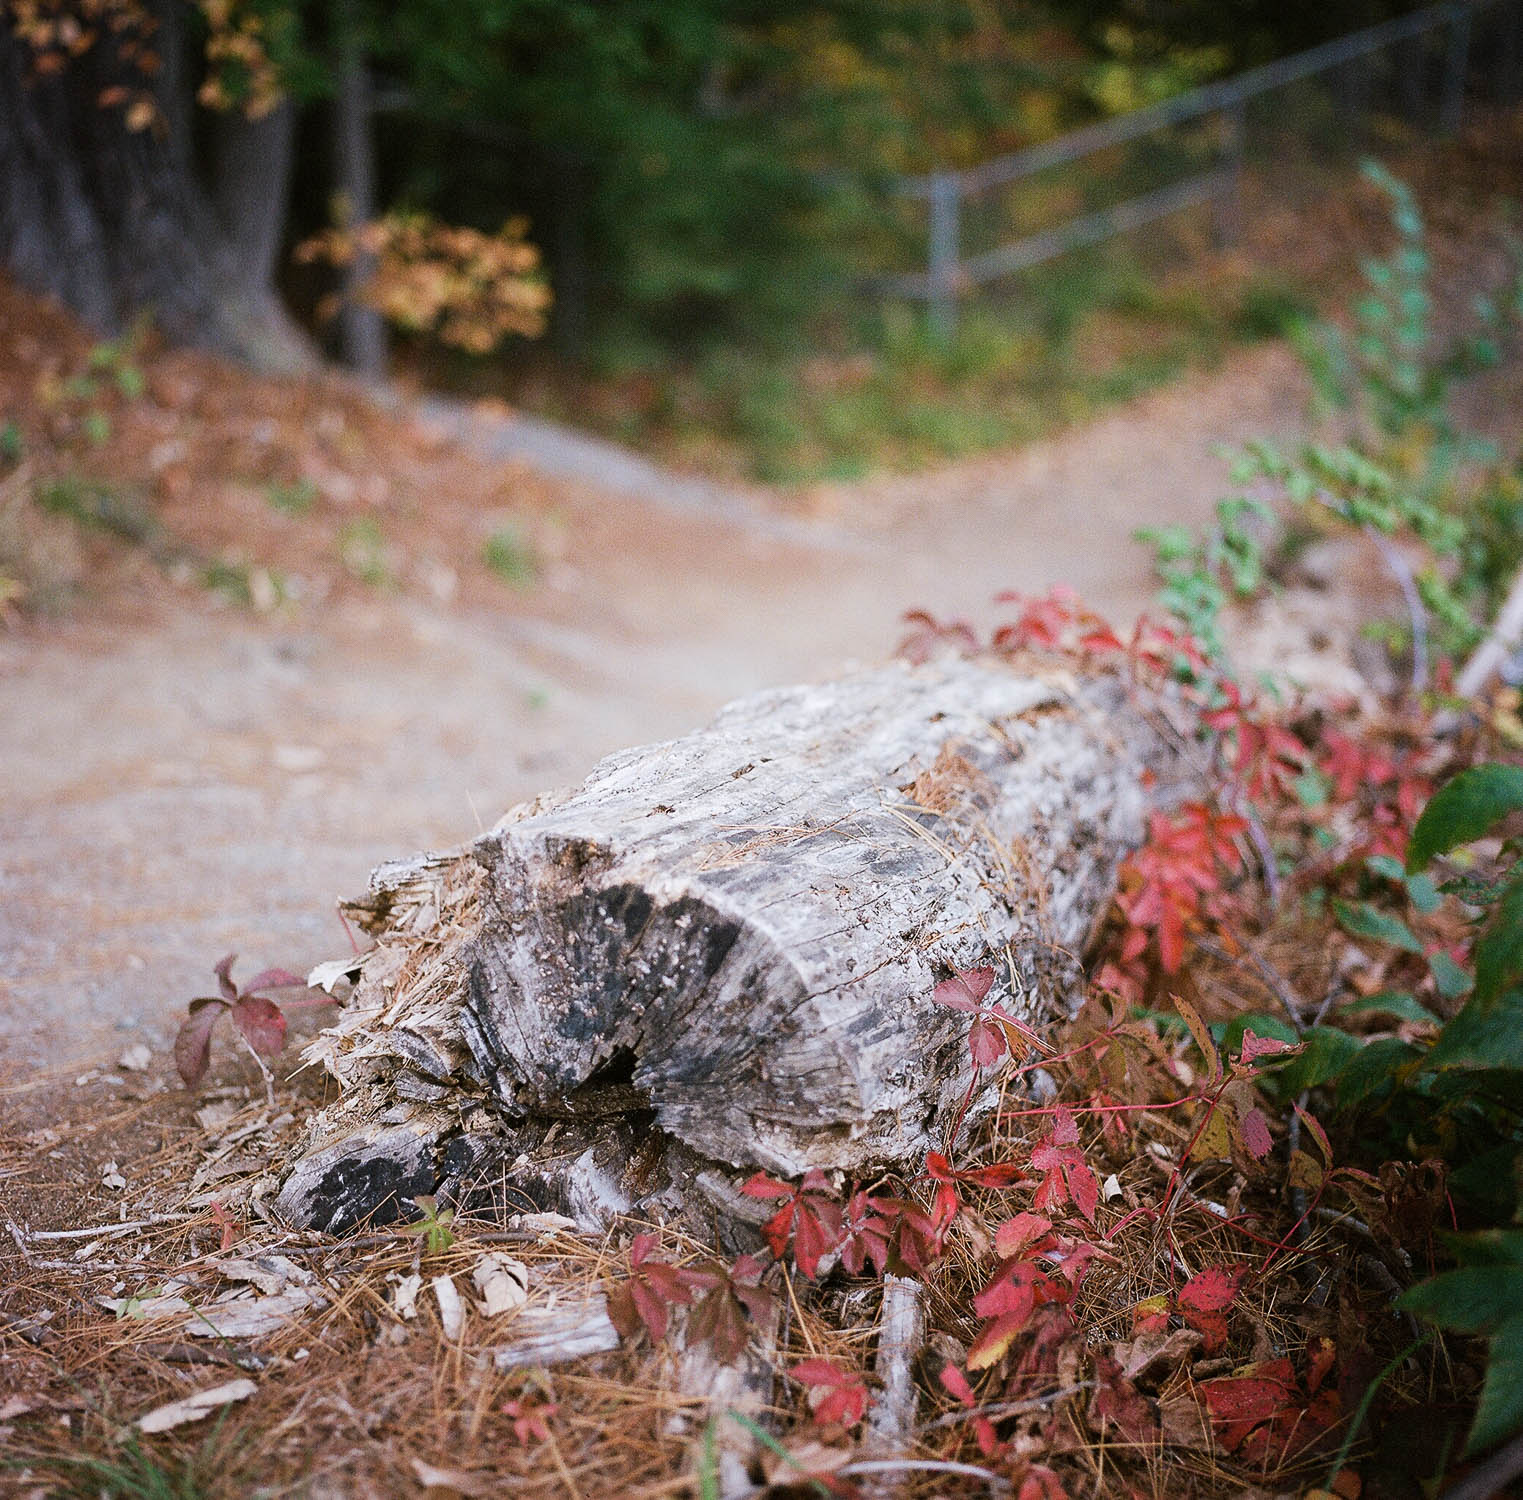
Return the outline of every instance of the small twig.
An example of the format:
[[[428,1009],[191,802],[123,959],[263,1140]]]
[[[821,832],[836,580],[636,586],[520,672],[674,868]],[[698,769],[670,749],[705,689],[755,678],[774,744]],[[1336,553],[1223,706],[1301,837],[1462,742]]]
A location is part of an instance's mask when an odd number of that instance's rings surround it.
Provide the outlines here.
[[[246,1036],[239,1029],[238,1034],[246,1049],[255,1062],[264,1081],[268,1107],[273,1111],[277,1106],[274,1089],[274,1078],[272,1073]]]
[[[264,1368],[269,1361],[243,1345],[231,1346],[226,1349],[177,1341],[164,1342],[149,1342],[133,1346],[134,1352],[156,1358],[169,1363],[229,1365],[237,1368],[257,1370]]]
[[[1463,699],[1474,698],[1523,640],[1523,568],[1516,576],[1489,632],[1464,665],[1455,683],[1456,694]]]
[[[1018,1401],[999,1402],[954,1410],[921,1425],[918,1431],[927,1432],[957,1425],[972,1418],[983,1417],[993,1420],[1040,1410],[1069,1397],[1099,1387],[1098,1381],[1085,1381],[1061,1388],[1045,1395]]]
[[[1245,945],[1241,954],[1234,954],[1208,938],[1196,934],[1192,939],[1193,944],[1212,957],[1241,967],[1246,962],[1275,997],[1285,1011],[1298,1034],[1305,1024],[1300,1013],[1300,998],[1287,981],[1271,963],[1251,947]]]
[[[30,1248],[22,1232],[14,1222],[7,1218],[6,1226],[15,1242],[22,1257],[26,1262],[30,1263],[32,1259]]]
[[[130,1271],[141,1272],[146,1269],[142,1261],[91,1260],[35,1260],[29,1263],[35,1268],[56,1271],[66,1271],[82,1274],[103,1273]]]
[[[1427,688],[1429,680],[1429,652],[1426,613],[1411,566],[1400,550],[1380,530],[1366,522],[1363,529],[1376,545],[1388,569],[1398,581],[1409,616],[1412,635],[1412,658],[1410,691],[1415,698]]]
[[[843,1466],[836,1472],[842,1475],[849,1475],[927,1472],[958,1475],[978,1479],[987,1484],[993,1493],[1002,1495],[1010,1493],[1012,1487],[1009,1480],[994,1472],[976,1465],[952,1461],[908,1458],[900,1459],[856,1461]]]
[[[30,1242],[49,1240],[82,1239],[96,1237],[108,1237],[138,1229],[155,1227],[167,1223],[181,1223],[198,1216],[185,1214],[152,1215],[146,1219],[120,1221],[102,1225],[60,1230],[33,1230],[26,1233]],[[11,1224],[12,1233],[21,1233]]]

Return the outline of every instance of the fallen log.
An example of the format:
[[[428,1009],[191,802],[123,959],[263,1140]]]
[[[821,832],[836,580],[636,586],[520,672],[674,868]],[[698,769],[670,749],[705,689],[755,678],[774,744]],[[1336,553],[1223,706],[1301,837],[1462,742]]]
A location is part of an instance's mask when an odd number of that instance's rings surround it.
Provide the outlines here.
[[[491,1158],[508,1157],[511,1183],[534,1202],[587,1219],[701,1192],[735,1216],[734,1168],[796,1178],[812,1166],[852,1174],[917,1165],[971,1087],[967,1016],[932,1001],[934,986],[953,972],[989,962],[999,973],[989,1000],[1038,1029],[1069,1010],[1081,993],[1081,955],[1111,899],[1118,863],[1141,839],[1154,776],[1174,766],[1168,739],[1123,677],[1016,672],[1004,664],[947,659],[868,671],[830,684],[769,692],[733,704],[695,735],[610,756],[578,787],[516,808],[468,848],[382,866],[350,913],[376,937],[341,1020],[308,1051],[344,1085],[282,1189],[277,1208],[289,1220],[330,1229],[405,1211],[407,1198],[452,1186]]]

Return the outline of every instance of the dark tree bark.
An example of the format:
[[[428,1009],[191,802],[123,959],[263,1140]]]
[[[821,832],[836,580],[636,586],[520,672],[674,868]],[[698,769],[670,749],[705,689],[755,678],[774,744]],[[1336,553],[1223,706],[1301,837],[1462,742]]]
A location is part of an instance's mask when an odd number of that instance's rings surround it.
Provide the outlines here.
[[[374,160],[371,81],[356,30],[354,8],[348,0],[340,0],[336,8],[338,39],[337,93],[334,103],[334,166],[346,222],[357,226],[375,218]],[[380,313],[362,299],[362,291],[375,270],[373,258],[360,254],[345,269],[339,325],[341,349],[346,363],[363,374],[378,378],[385,374],[387,359],[386,333]]]
[[[162,121],[145,129],[130,130],[123,108],[99,102],[108,89],[144,90],[145,77],[119,55],[117,40],[109,32],[57,72],[38,77],[30,46],[0,23],[0,263],[28,289],[56,297],[102,333],[117,332],[139,314],[148,313],[170,339],[246,358],[264,368],[295,369],[311,365],[311,347],[283,311],[270,286],[268,271],[256,275],[234,247],[192,173],[188,152]],[[283,213],[283,186],[278,204],[267,194],[272,213]]]

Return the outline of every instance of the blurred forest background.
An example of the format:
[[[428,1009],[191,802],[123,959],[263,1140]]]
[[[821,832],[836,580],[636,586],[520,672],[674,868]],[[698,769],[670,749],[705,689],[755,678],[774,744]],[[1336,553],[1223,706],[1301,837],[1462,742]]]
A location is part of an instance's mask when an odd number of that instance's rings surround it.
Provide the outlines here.
[[[1320,264],[1303,222],[1281,223],[1276,255],[1240,256],[1181,287],[1169,269],[1212,248],[1205,217],[1186,215],[1139,241],[1068,256],[971,305],[954,338],[938,337],[918,304],[881,294],[882,276],[924,265],[927,208],[896,190],[904,174],[964,168],[1414,9],[1388,0],[767,0],[398,0],[12,0],[0,36],[0,256],[24,286],[53,293],[102,332],[118,332],[147,309],[171,338],[239,354],[262,367],[299,368],[321,350],[374,375],[385,369],[576,422],[709,472],[789,483],[909,466],[1031,436],[1215,358],[1233,341],[1279,333],[1308,311]],[[1018,183],[983,212],[1024,233],[1143,187],[1174,154],[1217,150],[1209,133]],[[1309,130],[1295,172],[1308,179],[1371,148],[1398,155],[1408,141],[1352,130],[1369,85],[1351,72],[1336,93],[1298,104]]]

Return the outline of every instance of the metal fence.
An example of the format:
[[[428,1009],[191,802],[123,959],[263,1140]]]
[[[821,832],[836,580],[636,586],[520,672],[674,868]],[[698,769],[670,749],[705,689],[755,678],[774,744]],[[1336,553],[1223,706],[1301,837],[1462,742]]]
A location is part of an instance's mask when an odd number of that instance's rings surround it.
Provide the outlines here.
[[[1399,122],[1408,130],[1451,134],[1460,126],[1467,97],[1476,93],[1509,103],[1518,99],[1523,0],[1457,0],[1421,10],[1238,75],[969,168],[901,178],[892,185],[897,196],[924,205],[923,269],[875,278],[881,291],[928,303],[933,327],[945,338],[955,331],[960,299],[977,289],[1055,258],[1199,205],[1210,204],[1217,242],[1228,243],[1242,231],[1244,168],[1259,138],[1273,133],[1256,127],[1250,110],[1299,88],[1302,116],[1321,114],[1329,124],[1328,136],[1345,147],[1366,135],[1375,116]],[[1033,195],[1012,190],[1085,159],[1097,162],[1099,196],[1119,182],[1165,178],[1130,196],[1081,210],[1039,228],[1031,228]],[[970,217],[982,210],[985,249],[969,244]],[[1136,148],[1128,162],[1116,158],[1127,147]]]

